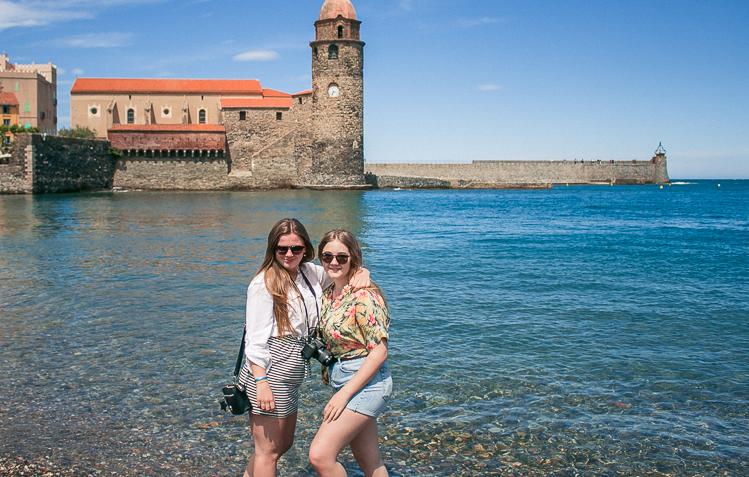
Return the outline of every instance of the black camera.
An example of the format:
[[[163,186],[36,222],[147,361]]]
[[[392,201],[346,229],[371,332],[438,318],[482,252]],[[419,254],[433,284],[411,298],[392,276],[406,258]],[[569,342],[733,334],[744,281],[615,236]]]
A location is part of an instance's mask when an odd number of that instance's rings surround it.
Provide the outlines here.
[[[252,407],[250,402],[245,392],[235,384],[227,384],[222,389],[223,398],[220,402],[221,409],[225,412],[228,410],[233,414],[238,415],[251,411]]]
[[[328,351],[324,343],[319,338],[311,338],[304,346],[301,352],[303,359],[308,360],[314,358],[324,366],[328,366],[334,362],[335,360],[334,356]]]

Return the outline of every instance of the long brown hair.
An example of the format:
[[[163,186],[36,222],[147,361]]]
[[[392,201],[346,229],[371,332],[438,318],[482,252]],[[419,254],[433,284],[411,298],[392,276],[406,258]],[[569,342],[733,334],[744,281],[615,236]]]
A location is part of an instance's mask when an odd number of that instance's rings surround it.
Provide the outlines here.
[[[291,334],[292,330],[289,318],[288,295],[291,288],[301,295],[290,274],[276,258],[276,248],[282,235],[295,234],[301,238],[304,243],[305,251],[301,263],[309,262],[315,258],[315,251],[308,234],[305,228],[298,219],[286,218],[277,222],[272,228],[268,236],[266,253],[258,274],[264,272],[264,283],[273,300],[273,310],[276,323],[280,335]]]
[[[363,256],[359,242],[351,232],[343,229],[335,229],[324,234],[318,246],[318,254],[321,256],[326,245],[335,240],[340,241],[348,249],[350,257],[349,259],[350,267],[347,279],[348,281],[359,270],[363,267]],[[368,289],[375,291],[385,300],[385,297],[380,288],[372,281],[371,285]]]

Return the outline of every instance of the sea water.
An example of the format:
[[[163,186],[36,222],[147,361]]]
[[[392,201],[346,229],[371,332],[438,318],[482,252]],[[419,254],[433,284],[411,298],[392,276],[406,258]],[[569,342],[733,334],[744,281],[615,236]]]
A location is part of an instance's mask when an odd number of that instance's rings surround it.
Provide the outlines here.
[[[262,260],[268,230],[280,217],[299,217],[315,241],[330,228],[345,227],[361,237],[367,267],[386,294],[392,315],[390,353],[395,391],[389,411],[380,418],[381,449],[392,476],[489,475],[749,475],[749,181],[686,181],[674,186],[558,187],[548,190],[151,193],[140,192],[0,197],[0,456],[44,459],[62,468],[99,475],[240,475],[252,447],[246,418],[221,414],[217,402],[221,385],[229,380],[242,331],[246,287]],[[303,388],[295,446],[280,462],[281,475],[314,476],[305,456],[330,392],[319,381],[316,367]],[[341,457],[352,476],[359,473],[350,452]]]

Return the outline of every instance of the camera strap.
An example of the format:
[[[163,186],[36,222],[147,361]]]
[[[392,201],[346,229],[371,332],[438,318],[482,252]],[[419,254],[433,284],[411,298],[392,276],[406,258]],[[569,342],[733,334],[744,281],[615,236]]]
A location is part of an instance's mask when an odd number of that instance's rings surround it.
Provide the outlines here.
[[[315,305],[317,313],[318,322],[320,318],[320,314],[319,307],[317,301],[317,297],[313,287],[310,282],[306,276],[303,272],[300,265],[299,271],[303,279],[313,296],[315,300]],[[307,331],[307,340],[308,342],[311,336],[310,330],[309,318],[307,310],[306,303],[303,296],[299,296],[302,300],[303,305],[305,309],[305,316],[306,320],[305,323]]]
[[[242,338],[235,366],[234,373],[233,373],[236,378],[239,374],[240,370],[241,369],[244,355],[245,344],[246,330],[246,324],[243,331]]]

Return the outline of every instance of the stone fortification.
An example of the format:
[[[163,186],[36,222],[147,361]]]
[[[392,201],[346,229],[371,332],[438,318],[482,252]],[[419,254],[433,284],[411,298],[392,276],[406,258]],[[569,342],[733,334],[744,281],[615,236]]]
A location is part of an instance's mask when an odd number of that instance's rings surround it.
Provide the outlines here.
[[[18,134],[11,150],[11,157],[0,163],[0,193],[47,193],[105,189],[112,188],[115,161],[111,154],[108,141],[63,138],[38,134]]]
[[[641,184],[664,183],[669,181],[665,153],[658,153],[649,161],[478,161],[462,164],[366,164],[365,168],[373,185],[380,187],[432,188],[439,187],[463,188],[522,187],[533,187],[550,186],[554,184]]]
[[[116,161],[116,169],[114,173],[113,186],[118,189],[137,190],[224,190],[230,188],[227,174],[228,162],[226,158],[200,157],[176,157],[170,158],[122,157]]]

